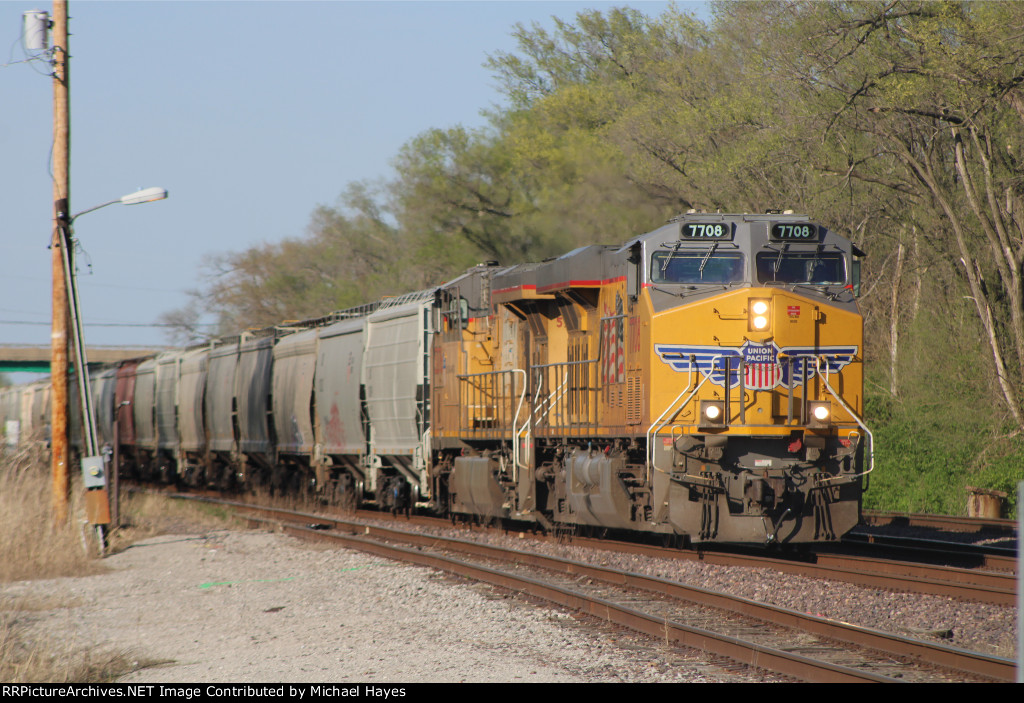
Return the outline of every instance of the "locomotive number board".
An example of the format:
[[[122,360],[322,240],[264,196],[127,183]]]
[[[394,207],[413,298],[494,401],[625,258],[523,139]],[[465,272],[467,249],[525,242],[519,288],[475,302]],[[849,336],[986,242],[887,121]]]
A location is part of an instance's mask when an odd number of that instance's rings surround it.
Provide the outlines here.
[[[776,223],[771,226],[770,235],[770,239],[774,241],[818,241],[820,237],[818,225],[807,223]]]
[[[728,223],[698,223],[690,222],[682,225],[681,232],[681,239],[688,240],[731,240],[733,236],[732,224]]]

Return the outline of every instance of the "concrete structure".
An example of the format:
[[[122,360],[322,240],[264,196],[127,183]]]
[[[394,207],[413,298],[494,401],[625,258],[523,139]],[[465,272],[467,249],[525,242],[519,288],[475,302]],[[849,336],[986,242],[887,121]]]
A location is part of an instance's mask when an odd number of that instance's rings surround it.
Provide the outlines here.
[[[48,372],[50,367],[51,351],[50,346],[34,345],[0,345],[0,372]],[[88,346],[86,349],[89,365],[111,363],[129,359],[154,355],[162,351],[162,348]]]

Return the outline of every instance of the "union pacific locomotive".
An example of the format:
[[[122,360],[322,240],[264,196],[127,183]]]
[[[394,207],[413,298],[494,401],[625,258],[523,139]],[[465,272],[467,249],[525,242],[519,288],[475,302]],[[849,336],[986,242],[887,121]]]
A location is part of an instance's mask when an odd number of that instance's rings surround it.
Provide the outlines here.
[[[116,426],[122,470],[160,476],[193,485],[266,486],[275,491],[300,490],[348,506],[370,501],[395,510],[414,504],[446,515],[533,522],[543,527],[652,532],[679,542],[804,543],[836,540],[859,522],[861,496],[872,461],[871,435],[863,421],[863,325],[856,301],[862,253],[846,239],[804,216],[782,213],[751,215],[690,213],[622,245],[582,247],[550,261],[506,267],[483,263],[438,288],[388,299],[305,322],[261,330],[105,370],[92,379],[101,440],[113,445]],[[37,403],[33,402],[0,400],[0,408]]]

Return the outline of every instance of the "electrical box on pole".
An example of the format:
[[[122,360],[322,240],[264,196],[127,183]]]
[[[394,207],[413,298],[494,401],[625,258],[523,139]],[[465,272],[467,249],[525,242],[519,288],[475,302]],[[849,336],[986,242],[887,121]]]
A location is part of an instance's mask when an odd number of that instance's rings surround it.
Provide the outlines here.
[[[91,524],[98,526],[110,524],[111,520],[104,459],[101,455],[82,458],[81,467],[84,486],[86,490],[86,498],[85,503],[87,520]],[[99,534],[102,540],[102,530]]]
[[[46,51],[49,47],[49,31],[51,24],[48,12],[39,10],[23,12],[23,30],[24,48],[28,51]]]

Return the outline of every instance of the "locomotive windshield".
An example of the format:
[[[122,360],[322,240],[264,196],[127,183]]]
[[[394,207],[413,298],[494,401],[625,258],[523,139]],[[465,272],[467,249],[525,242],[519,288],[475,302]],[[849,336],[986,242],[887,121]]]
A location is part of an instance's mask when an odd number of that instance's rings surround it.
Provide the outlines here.
[[[784,251],[769,251],[758,253],[756,259],[757,277],[759,282],[764,283],[770,282],[821,285],[840,285],[846,283],[846,269],[844,256],[838,252],[790,252]]]
[[[725,284],[745,281],[745,259],[742,253],[734,251],[703,250],[659,251],[653,253],[650,278],[652,283],[698,284]]]

